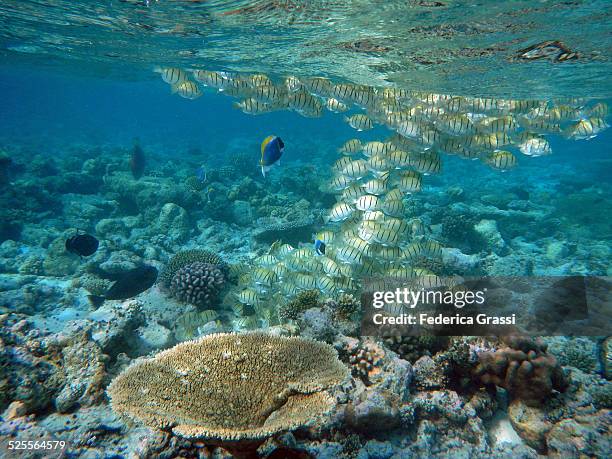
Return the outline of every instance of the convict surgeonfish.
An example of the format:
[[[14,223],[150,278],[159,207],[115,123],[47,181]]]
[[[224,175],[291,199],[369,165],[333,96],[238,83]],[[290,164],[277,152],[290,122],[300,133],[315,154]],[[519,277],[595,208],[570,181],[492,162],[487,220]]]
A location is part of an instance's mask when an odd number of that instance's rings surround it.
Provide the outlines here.
[[[352,155],[361,151],[362,149],[362,144],[360,140],[358,139],[351,139],[347,141],[340,147],[339,152],[340,152],[346,155]]]
[[[348,204],[343,202],[339,202],[330,211],[328,218],[328,220],[333,222],[337,222],[345,220],[350,217],[355,210],[355,208]]]
[[[517,160],[515,156],[511,153],[507,151],[495,151],[489,155],[485,158],[485,162],[492,167],[500,170],[505,171],[514,168],[517,164]]]
[[[342,113],[347,111],[348,109],[347,105],[337,99],[333,98],[328,98],[326,102],[326,108],[330,111],[336,113]]]
[[[553,153],[549,143],[545,138],[536,136],[528,138],[519,144],[519,149],[524,155],[536,157],[537,156],[547,155]]]
[[[247,114],[255,115],[267,113],[271,112],[274,109],[271,105],[260,101],[254,98],[248,98],[238,102],[233,103],[233,107],[238,109]]]
[[[363,194],[363,190],[359,182],[354,182],[344,189],[341,196],[341,200],[343,200],[347,202],[351,202],[355,200]]]
[[[201,96],[202,92],[200,88],[197,84],[192,81],[187,80],[178,83],[172,86],[172,94],[176,93],[180,96],[187,99],[192,100],[197,98]]]
[[[355,179],[359,179],[363,177],[367,174],[368,170],[365,160],[356,160],[354,161],[350,161],[342,170],[342,174],[348,177]]]
[[[176,85],[183,82],[187,81],[188,77],[187,73],[182,70],[178,68],[168,67],[157,67],[153,70],[157,73],[161,74],[163,81],[171,85]]]
[[[374,195],[380,195],[386,193],[388,189],[387,185],[388,181],[388,174],[385,177],[372,179],[361,185],[362,188],[368,193]]]
[[[405,207],[401,199],[385,199],[380,207],[380,209],[385,215],[393,217],[400,217],[404,216],[405,212]]]
[[[373,211],[378,210],[379,205],[380,205],[378,196],[368,194],[358,198],[355,203],[355,207],[359,210],[364,211]]]
[[[297,91],[299,92],[289,94],[288,103],[289,107],[306,117],[319,117],[322,113],[322,105],[318,98],[315,97],[305,91]]]
[[[345,117],[345,121],[354,129],[358,131],[363,131],[371,129],[375,126],[372,121],[367,115],[361,114],[357,114],[349,117]]]
[[[247,304],[253,306],[257,306],[260,302],[258,295],[256,291],[252,289],[243,289],[237,296],[239,303]]]
[[[581,120],[569,126],[564,130],[564,134],[566,138],[570,139],[579,140],[587,140],[595,137],[592,122],[588,119],[581,119]]]
[[[363,145],[363,153],[369,157],[386,153],[388,148],[386,144],[382,142],[378,141],[371,141]]]
[[[261,145],[261,154],[260,163],[262,174],[265,178],[267,172],[270,170],[273,165],[277,163],[280,164],[280,159],[284,151],[284,144],[280,137],[271,135],[264,139]]]
[[[194,79],[204,85],[221,90],[229,86],[230,78],[229,80],[229,75],[224,72],[211,71],[203,70],[194,70],[193,75]]]
[[[422,177],[420,173],[415,171],[404,171],[399,174],[399,179],[397,182],[398,189],[402,192],[407,193],[413,193],[421,191],[422,181]]]
[[[348,188],[353,181],[354,179],[345,175],[338,175],[334,177],[333,177],[330,183],[332,189],[338,191]]]

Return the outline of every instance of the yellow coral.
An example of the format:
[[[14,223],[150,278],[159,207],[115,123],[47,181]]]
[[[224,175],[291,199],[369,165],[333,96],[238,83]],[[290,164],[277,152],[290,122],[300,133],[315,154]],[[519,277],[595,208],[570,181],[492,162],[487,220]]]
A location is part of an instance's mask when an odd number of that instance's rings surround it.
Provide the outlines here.
[[[328,344],[297,337],[281,337],[259,332],[239,334],[213,334],[198,340],[182,343],[149,359],[136,362],[116,378],[108,388],[113,410],[157,429],[170,430],[177,435],[192,439],[206,439],[215,444],[250,442],[257,444],[273,434],[303,426],[329,411],[334,403],[327,390],[343,381],[349,372],[338,359],[336,351]]]

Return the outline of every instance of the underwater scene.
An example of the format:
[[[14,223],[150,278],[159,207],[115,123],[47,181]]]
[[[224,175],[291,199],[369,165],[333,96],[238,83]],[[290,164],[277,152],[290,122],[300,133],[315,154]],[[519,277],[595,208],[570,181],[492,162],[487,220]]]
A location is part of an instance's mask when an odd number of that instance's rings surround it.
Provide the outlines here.
[[[346,458],[369,459],[448,458],[607,458],[612,450],[612,247],[611,66],[612,20],[609,1],[233,0],[184,1],[126,0],[96,2],[2,0],[0,7],[0,458]]]

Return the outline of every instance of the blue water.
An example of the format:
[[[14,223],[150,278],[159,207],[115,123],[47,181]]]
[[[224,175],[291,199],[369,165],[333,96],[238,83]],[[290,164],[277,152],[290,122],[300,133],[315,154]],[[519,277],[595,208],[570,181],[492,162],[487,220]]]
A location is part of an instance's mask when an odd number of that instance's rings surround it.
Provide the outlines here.
[[[258,160],[260,140],[272,133],[291,140],[284,159],[288,161],[301,159],[308,162],[321,155],[320,147],[327,145],[335,152],[339,139],[348,138],[355,132],[343,122],[340,115],[325,113],[321,119],[309,119],[292,112],[276,112],[253,116],[247,115],[232,107],[233,99],[208,90],[203,98],[193,101],[182,99],[172,94],[168,86],[155,75],[136,82],[73,77],[51,73],[40,69],[5,66],[0,69],[0,90],[4,97],[0,112],[3,122],[0,128],[0,140],[45,148],[46,154],[60,154],[67,143],[94,143],[128,147],[137,136],[146,145],[158,145],[167,157],[179,160],[187,147],[200,146],[206,153],[223,160],[228,146],[238,139],[250,143],[255,165]]]

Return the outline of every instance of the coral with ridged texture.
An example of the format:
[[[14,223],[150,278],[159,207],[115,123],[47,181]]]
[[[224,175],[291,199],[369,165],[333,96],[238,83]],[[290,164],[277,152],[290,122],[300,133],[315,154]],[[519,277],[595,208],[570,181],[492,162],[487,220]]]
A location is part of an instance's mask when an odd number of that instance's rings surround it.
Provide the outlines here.
[[[206,250],[195,249],[193,250],[187,250],[179,252],[172,257],[162,272],[159,277],[159,282],[163,287],[168,288],[176,272],[185,266],[197,262],[206,263],[218,266],[224,273],[227,271],[227,265],[218,255]]]
[[[149,359],[138,361],[118,376],[110,385],[108,391],[113,409],[118,413],[157,429],[171,431],[178,436],[224,447],[237,457],[256,457],[256,448],[272,435],[306,425],[319,418],[333,408],[335,402],[327,390],[345,381],[348,371],[338,359],[336,351],[327,344],[298,337],[286,338],[258,332],[240,334],[212,334],[199,340],[182,343]]]
[[[170,293],[176,298],[181,301],[192,304],[198,307],[212,309],[217,305],[219,298],[219,294],[223,288],[225,283],[225,275],[218,266],[213,264],[200,262],[196,262],[185,266],[178,270],[173,277],[170,283]]]

